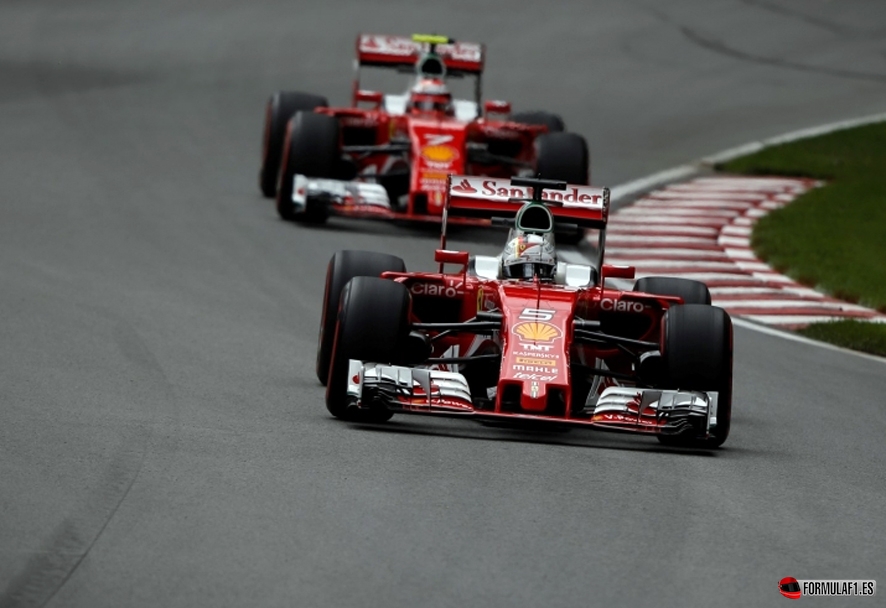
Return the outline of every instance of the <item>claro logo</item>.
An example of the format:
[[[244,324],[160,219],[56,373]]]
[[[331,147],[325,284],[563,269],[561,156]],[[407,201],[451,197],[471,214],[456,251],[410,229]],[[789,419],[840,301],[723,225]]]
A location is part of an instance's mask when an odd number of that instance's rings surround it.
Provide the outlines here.
[[[645,310],[645,305],[639,302],[633,301],[624,301],[607,298],[600,299],[599,308],[603,311],[641,313]]]
[[[415,283],[411,285],[409,289],[412,294],[418,296],[427,296],[451,298],[456,298],[464,295],[463,284],[462,280],[451,284],[435,283]]]

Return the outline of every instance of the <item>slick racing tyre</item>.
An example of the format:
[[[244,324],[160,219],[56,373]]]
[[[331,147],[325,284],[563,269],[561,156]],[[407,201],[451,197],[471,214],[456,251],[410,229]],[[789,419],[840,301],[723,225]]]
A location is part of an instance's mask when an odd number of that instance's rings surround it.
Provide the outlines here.
[[[565,125],[563,120],[559,115],[543,111],[526,111],[512,114],[510,120],[513,122],[530,125],[538,125],[547,127],[549,133],[556,133],[565,131]]]
[[[561,180],[571,184],[589,184],[589,155],[587,143],[582,136],[572,133],[556,133],[541,134],[535,141],[536,163],[536,170],[537,176],[543,179]],[[576,228],[556,230],[555,237],[558,242],[566,244],[578,244],[584,236],[584,230]]]
[[[259,176],[260,189],[265,197],[272,198],[276,195],[282,154],[287,125],[291,117],[298,111],[310,111],[318,107],[328,107],[328,102],[326,98],[321,96],[297,92],[280,91],[274,94],[269,98],[266,107],[263,135],[262,158]]]
[[[276,200],[278,213],[282,219],[320,223],[327,219],[327,209],[323,206],[313,208],[309,205],[304,212],[296,213],[292,200],[293,178],[297,174],[315,178],[334,178],[340,157],[339,146],[339,125],[337,119],[331,116],[310,112],[298,111],[289,122],[283,148],[283,157],[281,163],[281,171]]]
[[[566,228],[555,228],[555,239],[557,243],[571,245],[576,245],[580,243],[585,234],[585,230],[578,227],[570,227]]]
[[[721,308],[699,304],[673,305],[666,313],[663,321],[665,332],[663,339],[665,383],[667,389],[718,391],[717,422],[709,439],[701,441],[693,435],[657,436],[663,444],[687,447],[717,448],[727,439],[730,430],[732,402],[733,342],[732,322],[728,314]]]
[[[328,411],[334,416],[342,419],[368,421],[384,421],[390,419],[393,413],[383,406],[374,409],[360,410],[352,407],[347,392],[349,377],[349,359],[390,364],[396,360],[408,337],[411,299],[407,289],[403,284],[375,277],[356,277],[347,283],[342,292],[326,391],[326,403]]]
[[[385,271],[406,272],[406,266],[401,258],[388,254],[373,252],[346,250],[337,252],[330,260],[327,269],[324,297],[318,342],[316,362],[316,373],[321,384],[326,385],[328,378],[337,318],[342,290],[351,279],[358,276],[378,277]]]
[[[711,295],[707,285],[699,281],[672,277],[644,277],[636,281],[633,291],[656,295],[675,296],[682,298],[684,304],[711,304]]]
[[[589,184],[589,153],[587,143],[583,137],[574,133],[549,133],[540,135],[535,141],[536,164],[535,168],[538,175],[541,179],[561,180],[571,184]]]

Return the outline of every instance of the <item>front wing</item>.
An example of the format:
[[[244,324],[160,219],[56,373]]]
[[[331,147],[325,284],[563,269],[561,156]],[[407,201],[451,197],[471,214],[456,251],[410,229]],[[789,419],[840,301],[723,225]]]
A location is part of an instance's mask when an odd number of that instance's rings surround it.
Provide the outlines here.
[[[717,392],[647,389],[631,387],[609,387],[579,414],[552,416],[497,411],[493,408],[482,408],[475,404],[467,381],[460,373],[439,370],[367,363],[350,360],[348,395],[354,407],[369,409],[383,407],[397,413],[430,414],[475,418],[481,420],[504,420],[550,422],[614,431],[661,435],[694,435],[701,439],[709,438],[717,423]]]
[[[362,182],[327,179],[311,178],[297,173],[293,178],[292,201],[296,214],[305,212],[309,204],[326,205],[329,211],[334,214],[390,218],[394,216],[387,192],[382,185]]]
[[[369,219],[404,220],[440,223],[443,217],[439,215],[409,214],[395,211],[392,207],[386,189],[381,185],[368,182],[313,178],[297,174],[293,178],[292,202],[296,214],[304,213],[310,205],[322,205],[330,215]],[[469,218],[453,218],[449,222],[470,225],[489,225],[488,220]]]

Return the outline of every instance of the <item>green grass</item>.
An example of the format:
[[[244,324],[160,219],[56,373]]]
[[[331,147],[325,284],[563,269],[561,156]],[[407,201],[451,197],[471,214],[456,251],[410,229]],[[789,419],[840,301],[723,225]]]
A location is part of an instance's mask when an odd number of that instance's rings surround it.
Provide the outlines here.
[[[755,227],[751,242],[756,255],[781,272],[800,282],[843,299],[886,312],[886,121],[773,147],[721,165],[719,169],[730,173],[811,177],[828,181],[827,185],[808,192],[789,205],[762,218]],[[811,337],[886,355],[886,327],[857,322],[839,322],[811,326],[803,332]]]
[[[848,348],[881,356],[886,356],[886,324],[878,324],[852,320],[842,320],[831,322],[814,324],[802,329],[798,333],[813,339],[827,342]]]

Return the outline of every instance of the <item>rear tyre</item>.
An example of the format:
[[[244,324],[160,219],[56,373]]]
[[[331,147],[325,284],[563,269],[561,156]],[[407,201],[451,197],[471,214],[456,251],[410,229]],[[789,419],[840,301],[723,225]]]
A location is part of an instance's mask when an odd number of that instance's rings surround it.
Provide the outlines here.
[[[288,121],[297,111],[311,111],[318,107],[328,107],[328,102],[326,98],[321,96],[297,92],[282,91],[274,94],[269,98],[266,105],[265,120],[263,133],[262,158],[259,175],[259,185],[264,196],[271,199],[276,195],[284,140]]]
[[[326,393],[327,410],[334,416],[341,419],[379,422],[388,420],[394,414],[384,407],[366,410],[353,408],[347,392],[350,359],[383,363],[390,363],[396,360],[408,336],[409,330],[410,295],[403,284],[375,277],[354,277],[342,291]]]
[[[644,277],[636,281],[633,291],[656,295],[675,296],[682,298],[685,304],[711,304],[711,295],[707,285],[699,281],[672,277]]]
[[[589,184],[589,153],[587,144],[584,138],[577,134],[556,132],[541,135],[535,140],[536,163],[536,172],[539,178],[565,181],[571,184]],[[565,244],[578,244],[584,236],[584,230],[577,228],[556,230],[555,235],[558,242]]]
[[[557,243],[569,245],[576,245],[581,242],[585,234],[585,230],[577,227],[572,228],[555,228],[555,238]]]
[[[717,423],[709,439],[700,440],[693,436],[658,436],[663,444],[686,447],[717,448],[728,438],[731,424],[733,357],[733,333],[731,319],[722,308],[699,304],[673,305],[666,313],[663,321],[665,329],[663,354],[666,380],[664,388],[685,390],[718,391]]]
[[[517,123],[532,125],[538,125],[547,127],[549,133],[556,133],[565,131],[565,125],[563,119],[558,115],[553,113],[542,111],[526,111],[512,114],[510,120]]]
[[[297,213],[292,201],[293,179],[296,174],[317,178],[334,178],[340,156],[339,149],[339,123],[333,116],[301,111],[296,113],[289,122],[284,146],[280,178],[277,190],[277,211],[282,219],[319,223],[326,220],[328,213],[324,205],[313,207],[310,203],[305,211]]]
[[[378,277],[385,271],[406,272],[406,266],[401,258],[388,254],[373,252],[346,250],[335,253],[328,264],[318,342],[316,362],[316,374],[322,385],[327,384],[341,294],[344,287],[352,278],[360,276]]]
[[[573,184],[589,184],[589,153],[586,141],[582,136],[574,133],[550,133],[540,135],[535,141],[536,163],[536,171],[541,179],[561,180]]]

